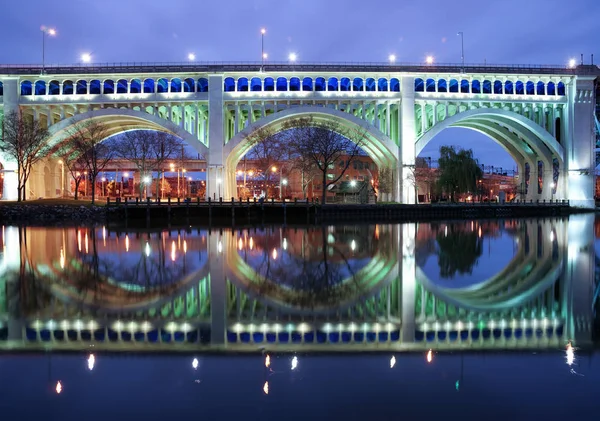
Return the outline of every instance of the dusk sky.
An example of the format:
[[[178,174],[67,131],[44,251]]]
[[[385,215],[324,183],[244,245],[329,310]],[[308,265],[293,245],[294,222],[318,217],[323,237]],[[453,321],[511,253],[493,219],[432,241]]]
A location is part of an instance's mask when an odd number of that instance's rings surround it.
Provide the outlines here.
[[[57,28],[58,36],[46,42],[46,63],[76,63],[83,52],[92,52],[94,62],[168,62],[185,61],[189,52],[195,53],[198,61],[256,61],[260,59],[260,27],[266,27],[265,48],[270,60],[284,61],[290,52],[296,52],[300,62],[362,62],[385,61],[390,54],[396,54],[398,62],[414,63],[423,62],[426,55],[433,55],[438,63],[459,63],[461,54],[459,31],[463,31],[466,63],[561,65],[583,53],[587,64],[593,52],[600,62],[598,38],[595,30],[600,12],[600,1],[596,0],[521,0],[483,1],[465,0],[455,3],[438,0],[423,1],[374,0],[367,2],[340,0],[255,0],[224,2],[195,2],[188,0],[153,1],[145,0],[33,0],[26,3],[5,1],[2,8],[3,16],[0,37],[4,40],[0,57],[2,63],[41,63],[41,25]],[[435,157],[441,144],[453,144],[473,149],[480,162],[512,169],[515,163],[497,144],[482,135],[462,129],[450,129],[439,135],[420,155]]]

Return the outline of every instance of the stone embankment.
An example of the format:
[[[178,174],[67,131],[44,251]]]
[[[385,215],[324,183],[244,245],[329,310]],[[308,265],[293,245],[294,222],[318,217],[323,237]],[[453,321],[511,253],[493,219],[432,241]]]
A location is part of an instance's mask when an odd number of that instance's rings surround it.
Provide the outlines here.
[[[105,207],[95,206],[52,205],[46,205],[12,204],[10,205],[0,206],[0,223],[5,223],[9,222],[33,224],[60,223],[72,223],[77,224],[96,223],[105,221],[109,213],[115,213],[119,210]]]

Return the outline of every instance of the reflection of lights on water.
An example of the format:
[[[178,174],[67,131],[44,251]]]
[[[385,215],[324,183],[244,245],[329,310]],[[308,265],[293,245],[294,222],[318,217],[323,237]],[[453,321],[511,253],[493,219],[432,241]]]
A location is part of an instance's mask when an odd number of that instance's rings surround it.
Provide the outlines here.
[[[185,255],[187,252],[187,242],[185,239],[183,242],[183,249]]]
[[[81,252],[82,248],[81,231],[79,230],[77,230],[77,235],[78,251]]]
[[[482,230],[481,225],[478,230],[478,237],[481,238],[482,236]]]
[[[298,358],[295,356],[294,356],[291,362],[291,370],[295,370],[297,368],[298,364]]]
[[[241,238],[238,241],[238,250],[240,250],[240,252],[243,248],[243,242]]]
[[[125,247],[127,253],[129,250],[130,243],[128,235],[126,235],[125,238]]]
[[[446,225],[444,229],[444,236],[447,237],[448,233],[448,226]]]
[[[87,254],[89,252],[88,241],[88,234],[86,231],[85,236],[85,253]]]
[[[428,363],[431,363],[432,362],[433,354],[431,348],[427,353],[427,354],[426,358]]]
[[[57,394],[60,394],[62,392],[63,388],[63,387],[60,381],[58,381],[55,388]]]
[[[393,368],[395,366],[396,362],[396,360],[395,356],[392,356],[390,362],[390,368]]]
[[[555,238],[555,236],[554,231],[551,231],[550,234],[550,241],[553,242],[554,242]]]
[[[171,260],[174,262],[176,259],[176,245],[174,240],[172,241],[171,252]]]
[[[104,225],[102,229],[103,241],[103,245],[106,246],[106,228]]]
[[[62,247],[60,250],[60,265],[61,269],[64,269],[65,265],[65,255],[64,250]]]
[[[265,367],[270,367],[271,363],[270,355],[267,354],[265,358]]]
[[[249,245],[250,250],[253,250],[254,242],[253,243],[253,238],[251,237],[250,236]]]
[[[197,358],[194,358],[192,363],[192,367],[196,370],[198,368],[199,364],[199,362]]]
[[[149,243],[150,242],[146,242],[145,249],[145,253],[147,257],[149,257],[151,253],[151,249]]]
[[[217,247],[218,252],[221,253],[223,248],[222,246],[222,242],[219,240]]]
[[[90,354],[87,360],[88,368],[91,372],[94,368],[95,364],[95,358],[94,354]]]
[[[273,260],[276,260],[278,256],[277,249],[274,248],[272,252],[272,256]]]
[[[282,246],[283,250],[287,250],[287,240],[288,239],[284,238],[282,244]]]
[[[269,393],[269,386],[268,381],[266,381],[263,387],[263,391],[267,396]]]
[[[356,244],[355,240],[352,240],[350,246],[351,250],[354,251],[356,250]]]
[[[574,364],[575,356],[575,350],[573,347],[571,342],[570,341],[567,345],[566,350],[566,359],[567,365],[571,366]]]

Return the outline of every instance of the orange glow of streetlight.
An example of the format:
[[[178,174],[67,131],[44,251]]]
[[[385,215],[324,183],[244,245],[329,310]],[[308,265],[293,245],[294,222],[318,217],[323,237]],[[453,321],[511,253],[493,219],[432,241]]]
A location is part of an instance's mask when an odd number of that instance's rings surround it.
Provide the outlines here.
[[[263,387],[263,391],[267,396],[269,393],[269,386],[268,381],[266,381]]]
[[[433,356],[432,350],[430,349],[427,353],[427,362],[430,363],[432,362]]]
[[[56,393],[59,394],[62,392],[63,388],[63,387],[60,381],[58,381],[55,388]]]
[[[270,355],[268,353],[265,358],[265,367],[270,367],[271,363]]]
[[[276,172],[277,171],[277,167],[275,166],[274,166],[271,168],[272,172]]]

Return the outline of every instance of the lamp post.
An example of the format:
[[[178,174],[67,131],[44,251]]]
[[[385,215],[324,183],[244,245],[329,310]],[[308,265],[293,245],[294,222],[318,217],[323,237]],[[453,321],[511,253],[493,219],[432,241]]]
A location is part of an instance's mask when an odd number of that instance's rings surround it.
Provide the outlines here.
[[[42,38],[42,65],[41,74],[44,75],[45,73],[45,39],[47,35],[50,36],[55,36],[57,31],[53,28],[49,28],[45,26],[41,26]]]
[[[261,67],[260,71],[263,72],[264,68],[264,61],[267,56],[266,55],[264,51],[264,36],[266,32],[266,29],[262,27],[261,32]]]
[[[461,73],[464,73],[465,60],[464,55],[464,33],[461,31],[456,34],[461,37]]]
[[[61,197],[64,197],[64,162],[62,159],[57,162],[61,165]]]
[[[282,183],[283,179],[282,174],[283,167],[279,167],[279,186],[280,200],[283,200],[282,191]],[[278,170],[277,166],[273,166],[271,169],[271,170],[274,174]]]
[[[90,53],[83,53],[80,58],[83,63],[88,64],[91,62],[92,58],[92,54]]]

